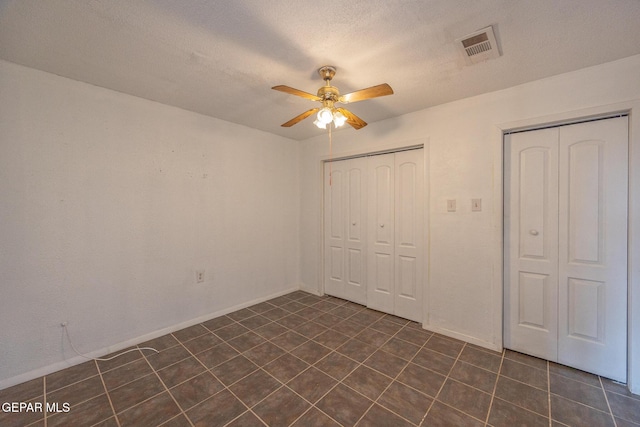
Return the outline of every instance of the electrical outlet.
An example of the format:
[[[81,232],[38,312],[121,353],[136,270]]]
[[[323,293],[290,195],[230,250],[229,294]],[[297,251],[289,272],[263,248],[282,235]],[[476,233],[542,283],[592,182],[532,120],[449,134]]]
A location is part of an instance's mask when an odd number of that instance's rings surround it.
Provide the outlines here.
[[[203,283],[205,279],[205,270],[196,270],[196,283]]]
[[[450,212],[455,212],[456,210],[456,200],[454,199],[449,199],[451,200],[447,200],[447,211]]]

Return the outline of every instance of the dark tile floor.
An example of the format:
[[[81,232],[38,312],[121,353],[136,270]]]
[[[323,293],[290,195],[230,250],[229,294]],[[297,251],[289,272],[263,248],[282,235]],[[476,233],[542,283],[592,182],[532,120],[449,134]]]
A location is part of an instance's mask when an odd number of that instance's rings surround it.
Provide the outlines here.
[[[625,387],[603,378],[510,351],[498,353],[423,330],[420,325],[332,297],[318,297],[299,291],[140,344],[134,351],[108,362],[91,361],[0,391],[0,402],[58,403],[61,410],[67,402],[70,412],[0,413],[0,426],[219,426],[509,426],[640,426],[640,396],[630,394]],[[157,348],[158,354],[138,348],[147,346]]]

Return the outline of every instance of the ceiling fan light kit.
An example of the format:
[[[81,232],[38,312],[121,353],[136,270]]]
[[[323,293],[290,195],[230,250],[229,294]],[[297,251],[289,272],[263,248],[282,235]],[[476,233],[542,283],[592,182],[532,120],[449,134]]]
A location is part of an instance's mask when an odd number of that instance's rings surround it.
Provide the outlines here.
[[[320,102],[322,107],[313,108],[282,124],[283,127],[289,127],[294,125],[317,112],[317,115],[314,124],[321,129],[326,129],[326,126],[333,123],[335,127],[341,127],[345,122],[357,130],[367,125],[366,122],[345,108],[335,106],[336,102],[345,104],[393,94],[392,88],[386,83],[342,95],[340,95],[338,88],[331,85],[331,81],[336,73],[336,67],[327,65],[318,69],[318,73],[325,82],[325,85],[319,88],[316,95],[283,85],[275,86],[272,89],[298,96],[314,101]]]
[[[324,107],[317,113],[317,119],[313,122],[318,128],[325,129],[327,125],[333,122],[336,128],[342,126],[346,122],[347,118],[341,112],[334,108],[333,110],[328,107]]]

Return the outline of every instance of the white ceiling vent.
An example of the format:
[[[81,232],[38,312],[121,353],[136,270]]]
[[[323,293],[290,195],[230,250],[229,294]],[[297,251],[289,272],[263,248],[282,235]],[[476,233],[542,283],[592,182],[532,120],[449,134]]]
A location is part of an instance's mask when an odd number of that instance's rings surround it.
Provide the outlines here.
[[[466,61],[469,65],[490,59],[499,57],[500,54],[495,37],[492,26],[490,26],[456,40],[460,50]]]

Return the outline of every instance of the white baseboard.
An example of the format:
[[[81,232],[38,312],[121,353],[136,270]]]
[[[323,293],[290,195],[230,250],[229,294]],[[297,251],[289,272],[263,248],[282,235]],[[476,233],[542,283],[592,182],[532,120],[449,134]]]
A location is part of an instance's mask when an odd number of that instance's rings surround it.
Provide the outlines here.
[[[300,286],[300,290],[310,293],[317,296],[320,296],[325,295],[317,290],[318,289],[308,287],[303,284]]]
[[[468,335],[463,334],[443,328],[438,327],[431,325],[423,324],[423,328],[430,331],[452,338],[467,342],[493,351],[502,352],[502,348],[494,343],[485,341]]]
[[[206,321],[274,298],[287,294],[300,289],[300,285],[296,285],[285,290],[281,291],[245,302],[205,315],[140,336],[100,349],[87,353],[86,356],[97,358],[131,347],[150,340]],[[87,361],[87,359],[80,356],[74,356],[74,357],[52,364],[6,379],[0,381],[0,390],[53,373],[58,371]]]

